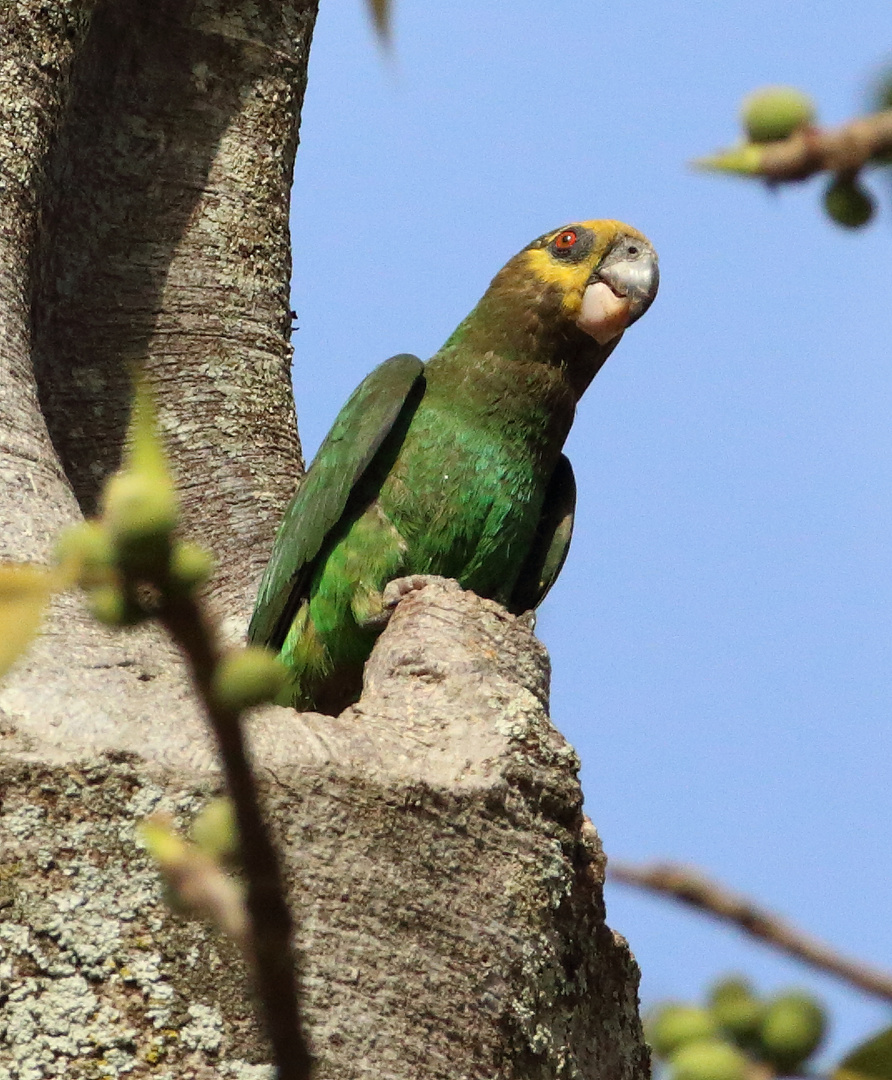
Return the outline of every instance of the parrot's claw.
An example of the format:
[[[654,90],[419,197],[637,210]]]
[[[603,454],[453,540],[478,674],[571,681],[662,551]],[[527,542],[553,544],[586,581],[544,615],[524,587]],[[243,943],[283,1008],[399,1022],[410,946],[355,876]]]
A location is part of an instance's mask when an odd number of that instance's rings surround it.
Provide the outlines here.
[[[431,580],[435,580],[432,576],[420,575],[411,575],[406,577],[396,578],[388,583],[380,595],[380,603],[373,612],[364,614],[362,618],[357,620],[364,629],[380,631],[387,625],[394,610],[401,600],[411,593],[423,589]]]
[[[391,580],[382,592],[382,601],[384,609],[389,615],[402,599],[411,593],[422,590],[430,580],[430,575],[411,575]]]

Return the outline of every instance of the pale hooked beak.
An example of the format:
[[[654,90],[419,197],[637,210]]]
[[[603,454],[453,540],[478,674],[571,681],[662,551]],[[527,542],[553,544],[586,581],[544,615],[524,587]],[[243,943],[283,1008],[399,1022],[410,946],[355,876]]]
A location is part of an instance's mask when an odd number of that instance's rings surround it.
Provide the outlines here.
[[[605,258],[600,267],[593,274],[585,289],[577,325],[602,345],[609,343],[645,313],[655,298],[659,283],[659,267],[656,253],[648,242],[625,237]]]

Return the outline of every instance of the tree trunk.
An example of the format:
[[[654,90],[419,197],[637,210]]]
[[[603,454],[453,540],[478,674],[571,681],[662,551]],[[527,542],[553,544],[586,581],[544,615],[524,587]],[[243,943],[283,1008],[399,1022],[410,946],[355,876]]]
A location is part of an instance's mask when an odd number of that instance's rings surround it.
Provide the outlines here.
[[[95,508],[103,480],[118,465],[127,415],[131,364],[145,365],[158,391],[162,424],[183,497],[184,530],[218,557],[211,600],[234,636],[240,635],[277,523],[302,468],[290,387],[288,198],[315,6],[314,0],[16,0],[0,10],[0,555],[47,562],[58,530]],[[320,1077],[643,1077],[648,1072],[635,1001],[637,971],[624,943],[606,929],[601,895],[603,856],[582,812],[574,755],[546,718],[547,658],[524,624],[447,582],[404,600],[374,652],[362,701],[337,719],[269,708],[250,727],[253,752],[288,872],[303,958],[304,1004]],[[235,952],[212,932],[166,911],[152,869],[134,843],[133,824],[161,805],[188,819],[220,778],[179,658],[153,630],[113,635],[88,620],[75,597],[57,601],[40,640],[0,690],[2,805],[0,820],[0,1075],[19,1077],[134,1075],[260,1077],[251,1065],[268,1061]]]

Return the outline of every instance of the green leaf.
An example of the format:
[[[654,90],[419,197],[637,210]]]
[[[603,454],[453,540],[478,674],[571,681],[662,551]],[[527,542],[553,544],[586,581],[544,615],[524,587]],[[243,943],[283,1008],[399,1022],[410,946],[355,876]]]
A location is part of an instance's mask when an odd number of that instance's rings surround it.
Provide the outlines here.
[[[746,176],[757,176],[761,173],[763,165],[763,148],[759,145],[751,143],[746,143],[710,156],[694,160],[692,166],[708,171],[723,172]]]
[[[892,1027],[888,1027],[849,1053],[831,1074],[830,1080],[892,1080]]]
[[[144,374],[137,372],[134,378],[134,396],[129,423],[123,471],[153,474],[172,487],[173,481],[169,469],[163,443],[159,433],[156,400],[148,379]]]
[[[43,613],[52,592],[63,585],[59,574],[41,567],[27,564],[0,564],[0,678],[4,675],[25,650],[37,633]]]

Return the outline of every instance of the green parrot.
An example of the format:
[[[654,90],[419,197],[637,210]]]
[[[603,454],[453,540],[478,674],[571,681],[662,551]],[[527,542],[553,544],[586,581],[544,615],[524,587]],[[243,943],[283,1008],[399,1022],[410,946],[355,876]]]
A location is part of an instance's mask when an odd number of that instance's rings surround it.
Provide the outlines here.
[[[503,267],[473,310],[426,365],[410,354],[391,357],[367,376],[343,407],[285,513],[261,584],[248,639],[276,650],[292,675],[280,702],[334,714],[359,698],[364,664],[388,616],[383,590],[393,579],[418,575],[443,575],[519,614],[538,606],[555,581],[569,548],[575,504],[575,486],[571,464],[561,452],[580,398],[629,325],[648,309],[658,289],[658,260],[652,245],[640,232],[616,220],[593,220],[563,226],[534,240]]]

